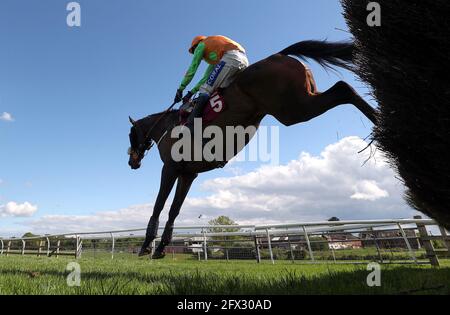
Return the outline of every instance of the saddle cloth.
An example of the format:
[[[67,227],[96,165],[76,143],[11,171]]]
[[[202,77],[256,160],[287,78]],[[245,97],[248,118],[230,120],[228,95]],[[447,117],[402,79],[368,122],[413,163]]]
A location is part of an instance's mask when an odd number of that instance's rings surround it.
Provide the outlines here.
[[[203,112],[202,121],[203,124],[209,123],[215,120],[225,109],[225,102],[222,96],[219,91],[215,91],[210,97],[207,103]],[[192,111],[195,105],[195,100],[184,104],[180,107],[179,112],[179,119],[181,124],[184,125],[187,121],[188,117]]]

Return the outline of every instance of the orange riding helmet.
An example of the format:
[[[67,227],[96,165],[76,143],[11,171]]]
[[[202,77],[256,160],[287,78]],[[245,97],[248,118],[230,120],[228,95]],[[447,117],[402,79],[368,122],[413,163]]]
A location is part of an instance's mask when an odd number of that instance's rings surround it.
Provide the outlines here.
[[[200,42],[207,38],[206,36],[200,35],[198,36],[196,36],[193,40],[191,44],[191,46],[189,50],[189,53],[193,54],[196,47]]]

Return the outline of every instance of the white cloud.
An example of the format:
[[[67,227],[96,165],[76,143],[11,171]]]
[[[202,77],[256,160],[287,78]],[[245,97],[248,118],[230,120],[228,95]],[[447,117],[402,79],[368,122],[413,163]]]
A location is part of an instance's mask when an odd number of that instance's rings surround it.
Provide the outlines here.
[[[15,120],[14,119],[11,114],[7,112],[3,112],[0,116],[0,120],[11,122]]]
[[[298,158],[284,165],[276,166],[264,166],[250,173],[205,181],[201,186],[210,194],[205,197],[187,198],[176,224],[204,224],[210,219],[224,214],[242,224],[253,224],[325,220],[333,216],[343,219],[378,219],[410,217],[417,213],[406,204],[403,198],[404,187],[396,178],[383,156],[378,152],[366,163],[370,149],[358,154],[368,144],[358,137],[348,137],[328,146],[317,157],[303,151]],[[91,215],[48,215],[29,222],[31,230],[42,233],[85,231],[134,228],[145,227],[152,212],[152,204],[144,204],[118,210],[98,212]],[[169,201],[160,222],[166,219]],[[197,219],[202,214],[204,219]]]
[[[37,210],[39,208],[35,205],[33,205],[28,202],[25,202],[21,204],[16,203],[11,201],[12,202],[9,202],[5,205],[0,205],[0,216],[26,217],[32,216]]]
[[[367,200],[374,201],[378,199],[388,197],[389,193],[385,190],[382,189],[378,187],[378,185],[375,181],[369,180],[363,180],[359,182],[354,186],[355,193],[349,198],[360,200]]]

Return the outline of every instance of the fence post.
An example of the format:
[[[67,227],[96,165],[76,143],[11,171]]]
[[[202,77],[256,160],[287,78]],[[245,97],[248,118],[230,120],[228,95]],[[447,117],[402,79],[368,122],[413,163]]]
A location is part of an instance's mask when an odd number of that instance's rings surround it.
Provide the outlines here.
[[[59,256],[60,248],[60,241],[58,238],[57,243],[56,247],[57,245],[56,250],[56,258],[60,257]]]
[[[46,237],[47,245],[47,258],[50,254],[50,241],[48,237]]]
[[[4,247],[4,243],[2,239],[0,239],[1,246],[0,255],[3,255]]]
[[[10,249],[11,245],[11,241],[8,241],[7,248],[6,256],[9,256]]]
[[[152,242],[151,256],[151,260],[155,252],[156,246],[156,241],[155,238]]]
[[[333,259],[334,263],[337,263],[335,252],[333,246],[331,246],[332,256],[333,254]]]
[[[290,241],[289,236],[288,237],[288,241],[290,252],[292,263],[295,263],[295,259],[292,248],[292,245]]]
[[[302,226],[304,233],[305,239],[307,243],[308,248],[311,260],[314,262],[315,261],[313,253],[310,242],[307,231],[306,230],[305,226]]]
[[[259,244],[257,235],[254,236],[254,241],[256,252],[256,257],[257,263],[260,263],[261,262],[261,258]]]
[[[411,257],[417,265],[418,262],[416,257],[413,251],[406,234],[400,223],[397,223],[397,227],[398,226],[402,236],[405,242],[408,249],[409,253]]]
[[[448,236],[447,232],[444,227],[439,226],[439,227],[441,234],[443,240],[446,248],[447,248],[447,257],[450,257],[450,237]]]
[[[427,230],[425,225],[421,223],[416,223],[423,246],[425,249],[428,260],[429,259],[432,266],[440,266],[439,261],[437,256],[434,250],[434,248],[429,237]],[[414,216],[414,219],[422,219],[422,217],[420,216]]]
[[[82,240],[80,236],[76,235],[76,245],[75,258],[78,259],[81,257],[82,251]]]
[[[380,247],[378,243],[377,232],[372,228],[374,227],[371,227],[367,229],[369,232],[368,234],[373,236],[374,242],[377,252],[380,262],[380,263],[384,263],[382,253],[381,255]]]
[[[270,235],[269,230],[270,229],[266,229],[267,240],[268,244],[269,252],[272,264],[274,264],[274,260],[272,248]]]
[[[40,257],[42,250],[43,244],[43,240],[39,240],[39,243],[37,256]]]
[[[21,242],[22,240],[22,248],[21,255],[24,255],[25,253],[25,251],[26,241],[22,239]]]
[[[334,250],[334,246],[330,244],[330,240],[332,239],[331,233],[329,232],[327,232],[321,236],[326,239],[326,242],[328,247],[331,251],[333,256],[333,259],[334,263],[337,263],[336,258],[335,252]]]
[[[79,245],[79,240],[78,235],[75,235],[75,259],[79,258],[78,257]]]
[[[206,262],[208,260],[207,249],[207,242],[206,235],[204,230],[202,230],[203,236],[203,240],[204,254],[204,258]]]
[[[115,239],[113,233],[110,233],[112,241],[111,254],[111,259],[114,259],[115,242]]]

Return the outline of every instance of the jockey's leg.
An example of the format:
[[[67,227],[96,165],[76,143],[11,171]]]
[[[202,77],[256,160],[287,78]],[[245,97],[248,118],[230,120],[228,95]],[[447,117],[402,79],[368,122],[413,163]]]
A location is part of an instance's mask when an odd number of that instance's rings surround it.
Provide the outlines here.
[[[215,67],[207,81],[201,86],[199,95],[195,101],[196,103],[194,109],[188,118],[186,126],[190,131],[192,135],[194,131],[194,119],[202,117],[204,109],[208,101],[210,96],[213,92],[223,81],[226,77],[228,73],[228,67],[225,61],[221,60]]]
[[[230,51],[224,55],[221,61],[215,67],[207,81],[200,87],[200,94],[196,101],[197,102],[193,111],[189,117],[186,126],[188,127],[192,135],[194,128],[194,119],[202,117],[204,109],[208,101],[211,94],[218,88],[225,88],[233,81],[237,74],[247,68],[249,64],[247,57],[244,53],[237,51]]]
[[[244,70],[249,66],[249,62],[247,58],[246,54],[239,51],[232,51],[225,54],[223,58],[229,68],[226,75],[221,82],[218,83],[217,88],[226,88],[234,81],[238,74]]]
[[[191,134],[193,134],[194,130],[194,119],[197,118],[201,118],[203,114],[204,109],[209,99],[210,94],[206,93],[200,93],[200,95],[196,98],[195,102],[196,102],[195,106],[193,110],[189,116],[186,123],[186,127],[189,129]]]

